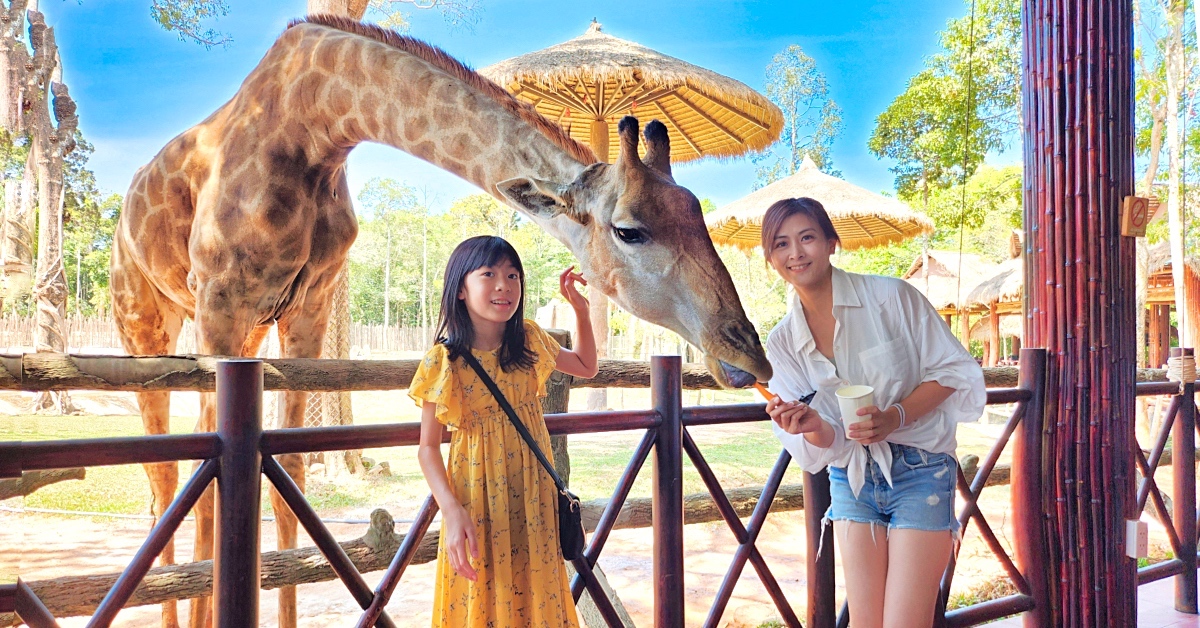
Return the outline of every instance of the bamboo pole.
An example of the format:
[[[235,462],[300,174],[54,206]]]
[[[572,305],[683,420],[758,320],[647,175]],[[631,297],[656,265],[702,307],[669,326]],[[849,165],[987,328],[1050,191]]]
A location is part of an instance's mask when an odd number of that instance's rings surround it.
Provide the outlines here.
[[[1053,463],[1044,484],[1053,501],[1048,520],[1050,583],[1055,626],[1134,625],[1135,563],[1123,555],[1124,519],[1136,517],[1131,451],[1133,402],[1134,257],[1132,240],[1119,236],[1119,213],[1123,196],[1132,193],[1132,0],[1031,0],[1023,5],[1024,41],[1025,196],[1026,252],[1026,334],[1028,345],[1047,348],[1046,448]]]

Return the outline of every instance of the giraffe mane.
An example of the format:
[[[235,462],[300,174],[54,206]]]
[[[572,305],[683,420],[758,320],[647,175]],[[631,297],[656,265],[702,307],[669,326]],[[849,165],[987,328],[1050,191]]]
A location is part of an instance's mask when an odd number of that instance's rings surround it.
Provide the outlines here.
[[[477,91],[488,96],[507,110],[519,117],[585,165],[595,164],[598,160],[590,148],[574,139],[562,128],[535,110],[533,106],[519,100],[494,82],[482,76],[438,47],[422,41],[373,24],[368,24],[348,18],[324,14],[316,14],[289,22],[288,28],[307,23],[323,26],[362,36],[380,42],[417,57],[462,81]]]

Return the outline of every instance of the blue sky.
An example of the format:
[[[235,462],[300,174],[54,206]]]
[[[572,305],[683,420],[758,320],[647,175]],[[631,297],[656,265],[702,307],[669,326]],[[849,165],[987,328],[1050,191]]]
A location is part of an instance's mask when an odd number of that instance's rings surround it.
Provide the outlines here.
[[[876,117],[903,89],[907,79],[921,68],[923,58],[937,51],[936,34],[949,19],[966,13],[962,0],[872,0],[722,2],[714,0],[570,2],[543,0],[478,0],[481,8],[474,30],[451,29],[436,11],[410,11],[412,34],[434,43],[476,68],[581,35],[594,16],[609,33],[735,78],[762,91],[765,68],[773,56],[790,44],[799,44],[827,76],[832,96],[842,108],[845,129],[833,147],[833,162],[847,180],[872,190],[891,190],[890,162],[874,158],[865,147]],[[64,65],[64,78],[79,106],[80,127],[96,149],[91,162],[102,190],[124,193],[135,170],[150,159],[170,138],[200,121],[228,100],[290,19],[304,13],[303,0],[231,0],[231,14],[211,24],[234,38],[231,46],[208,50],[164,31],[151,21],[148,0],[42,0],[41,7],[55,31]],[[473,186],[393,148],[364,144],[351,154],[348,171],[353,192],[375,175],[401,179],[425,192],[433,208],[445,207],[458,197],[479,191]],[[710,197],[720,206],[751,192],[755,169],[748,159],[678,165],[675,178],[702,198]]]

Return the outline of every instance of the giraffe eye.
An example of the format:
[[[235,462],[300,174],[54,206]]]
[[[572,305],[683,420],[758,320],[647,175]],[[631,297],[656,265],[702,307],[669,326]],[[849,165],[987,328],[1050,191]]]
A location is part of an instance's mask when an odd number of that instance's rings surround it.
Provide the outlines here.
[[[613,230],[616,236],[623,242],[627,244],[639,244],[644,243],[648,240],[646,236],[641,230],[634,228],[626,228],[614,227]]]

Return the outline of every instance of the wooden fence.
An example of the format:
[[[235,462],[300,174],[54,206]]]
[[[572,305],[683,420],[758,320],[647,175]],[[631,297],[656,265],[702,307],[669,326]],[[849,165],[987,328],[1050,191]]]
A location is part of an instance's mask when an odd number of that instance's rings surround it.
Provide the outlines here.
[[[435,329],[431,327],[412,327],[355,322],[350,322],[349,339],[352,356],[366,356],[397,352],[423,352],[433,345]],[[700,357],[681,338],[667,330],[642,323],[626,334],[615,334],[609,338],[609,356],[613,358],[646,361],[651,355],[676,354],[683,355],[686,363],[696,361]],[[115,353],[124,352],[112,317],[69,316],[67,320],[68,350],[74,353]],[[16,352],[33,349],[33,317],[6,315],[0,318],[0,351]],[[188,354],[196,352],[190,321],[186,321],[175,353]],[[269,342],[264,344],[264,351],[273,346],[277,348],[277,343]],[[264,352],[261,357],[280,357]]]

